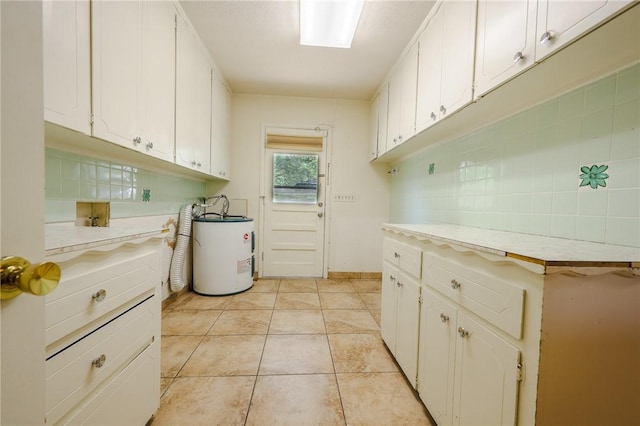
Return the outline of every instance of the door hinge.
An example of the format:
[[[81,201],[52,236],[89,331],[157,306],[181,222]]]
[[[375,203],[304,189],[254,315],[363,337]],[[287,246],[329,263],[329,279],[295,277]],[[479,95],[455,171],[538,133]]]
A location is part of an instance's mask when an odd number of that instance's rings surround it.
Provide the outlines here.
[[[420,384],[418,374],[416,374],[415,381],[415,387],[416,391],[418,391],[420,387]]]
[[[517,381],[520,382],[523,380],[523,366],[521,362],[518,362],[517,365]]]
[[[421,304],[423,303],[423,297],[421,294],[418,298],[418,303]]]
[[[264,261],[264,252],[261,252],[261,260]]]
[[[94,122],[94,113],[90,113],[89,116],[89,125],[92,126],[93,126]]]

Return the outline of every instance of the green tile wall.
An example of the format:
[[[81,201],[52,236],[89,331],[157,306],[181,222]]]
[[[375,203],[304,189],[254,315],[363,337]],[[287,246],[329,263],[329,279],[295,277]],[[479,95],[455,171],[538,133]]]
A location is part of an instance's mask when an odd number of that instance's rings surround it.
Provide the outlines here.
[[[182,206],[196,201],[206,195],[206,183],[150,171],[117,162],[113,162],[46,148],[45,153],[45,219],[47,223],[76,220],[75,201],[111,201],[111,218],[120,218],[169,214],[177,214]],[[150,198],[148,202],[143,201],[143,189],[150,189]]]
[[[598,242],[640,247],[640,63],[538,105],[504,120],[448,143],[434,146],[396,165],[399,172],[392,176],[391,221],[397,223],[439,222]],[[608,165],[606,187],[580,186],[581,166]]]

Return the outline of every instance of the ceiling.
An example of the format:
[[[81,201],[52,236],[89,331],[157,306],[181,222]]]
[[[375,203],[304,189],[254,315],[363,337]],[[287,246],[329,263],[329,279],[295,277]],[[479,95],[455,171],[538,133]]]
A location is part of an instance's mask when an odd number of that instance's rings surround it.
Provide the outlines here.
[[[351,49],[341,49],[305,46],[299,45],[299,5],[298,1],[250,0],[223,1],[219,0],[197,1],[187,0],[180,3],[213,57],[216,64],[234,93],[353,99],[369,100],[383,80],[424,19],[435,2],[428,0],[366,0]]]

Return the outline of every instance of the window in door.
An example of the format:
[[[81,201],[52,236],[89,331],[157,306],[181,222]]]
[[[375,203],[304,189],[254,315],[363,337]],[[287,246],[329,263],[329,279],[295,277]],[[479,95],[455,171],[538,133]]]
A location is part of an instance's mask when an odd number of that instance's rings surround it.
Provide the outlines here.
[[[319,155],[310,153],[283,153],[277,152],[273,154],[273,166],[272,199],[273,203],[285,203],[316,204],[318,201],[318,192]]]

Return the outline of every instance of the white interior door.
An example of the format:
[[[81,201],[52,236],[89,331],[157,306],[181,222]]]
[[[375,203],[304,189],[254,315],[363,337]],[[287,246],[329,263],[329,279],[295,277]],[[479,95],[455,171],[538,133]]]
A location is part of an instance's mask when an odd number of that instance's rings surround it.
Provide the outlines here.
[[[326,180],[325,142],[321,149],[283,148],[266,148],[264,166],[264,198],[262,233],[262,249],[261,276],[272,277],[325,277],[325,206]]]
[[[42,49],[42,3],[33,1],[25,2],[2,2],[0,3],[1,65],[1,117],[0,202],[1,256],[21,256],[33,263],[42,261],[44,256],[44,145]],[[0,361],[0,408],[0,425],[45,425],[44,298],[23,294],[12,299],[0,301],[1,334]]]

